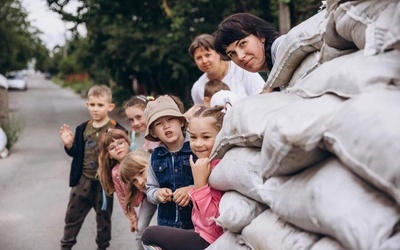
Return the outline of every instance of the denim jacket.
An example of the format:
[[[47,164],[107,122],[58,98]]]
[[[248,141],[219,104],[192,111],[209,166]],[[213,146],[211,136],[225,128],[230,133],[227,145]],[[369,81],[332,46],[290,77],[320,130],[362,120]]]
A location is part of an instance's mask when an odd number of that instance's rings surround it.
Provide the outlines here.
[[[158,204],[158,211],[157,224],[160,225],[188,229],[193,229],[193,224],[191,219],[192,207],[192,203],[185,207],[180,207],[174,202],[161,203],[157,200],[156,193],[159,188],[168,188],[172,190],[172,192],[179,188],[189,186],[194,184],[191,168],[189,161],[189,157],[192,153],[188,141],[185,141],[181,149],[177,152],[169,152],[166,147],[162,145],[153,150],[150,161],[151,165],[149,169],[147,188],[148,199],[150,203]],[[193,154],[194,160],[196,160],[196,158]]]

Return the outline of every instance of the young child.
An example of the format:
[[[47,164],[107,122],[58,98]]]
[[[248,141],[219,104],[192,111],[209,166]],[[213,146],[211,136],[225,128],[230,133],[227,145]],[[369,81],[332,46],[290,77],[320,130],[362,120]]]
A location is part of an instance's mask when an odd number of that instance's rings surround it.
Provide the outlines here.
[[[204,91],[204,105],[208,107],[223,106],[228,103],[232,106],[239,98],[234,92],[230,91],[230,89],[228,85],[221,81],[216,79],[212,80],[210,80],[205,84]]]
[[[125,110],[125,114],[131,126],[131,141],[130,150],[132,151],[136,149],[137,142],[139,138],[138,138],[141,134],[145,132],[147,126],[146,119],[144,115],[144,111],[148,102],[155,99],[150,96],[148,97],[141,95],[131,97],[124,105]],[[144,138],[143,149],[150,152],[159,145],[159,142],[152,142],[145,139]]]
[[[140,235],[136,235],[139,239],[139,249],[143,249],[140,242],[141,233],[149,224],[152,216],[154,215],[156,209],[155,205],[148,206],[144,193],[138,193],[137,199],[131,200],[129,204],[126,203],[126,198],[130,188],[124,183],[120,174],[120,170],[122,162],[130,152],[129,149],[130,141],[127,135],[122,131],[115,129],[113,129],[103,134],[100,145],[99,166],[98,172],[100,180],[107,195],[110,196],[115,192],[116,194],[122,209],[127,218],[130,222],[130,228],[132,232],[139,231]],[[142,217],[138,217],[134,208],[141,204],[140,211],[143,215]],[[138,226],[138,220],[143,220],[142,226],[140,232]],[[144,207],[142,202],[147,203]],[[145,212],[141,210],[149,210]],[[143,216],[147,214],[149,216]]]
[[[137,231],[136,242],[137,249],[143,249],[143,245],[141,243],[141,236],[144,230],[148,227],[157,208],[157,206],[148,202],[148,201],[145,197],[146,193],[147,173],[150,154],[146,151],[142,150],[136,150],[131,152],[130,152],[120,164],[120,174],[122,181],[126,184],[125,209],[130,217],[137,217],[136,213],[132,206],[133,205],[141,202],[138,218],[133,226],[133,228]]]
[[[147,199],[152,203],[158,205],[158,212],[157,221],[158,225],[188,229],[192,229],[191,212],[192,208],[188,191],[193,183],[193,177],[189,162],[189,157],[192,153],[190,149],[188,138],[186,134],[187,121],[177,104],[171,96],[165,95],[159,97],[154,101],[148,103],[145,112],[147,126],[145,138],[151,141],[161,141],[160,146],[154,149],[151,155],[150,165],[148,173],[147,188]]]
[[[210,103],[212,96],[216,93],[221,90],[230,90],[229,86],[223,82],[217,79],[214,79],[207,81],[204,87],[204,105],[208,107],[210,107]]]
[[[109,118],[108,113],[113,110],[115,106],[112,102],[112,94],[110,89],[104,85],[94,85],[89,90],[86,104],[92,120],[86,121],[77,127],[74,136],[68,124],[64,124],[60,129],[60,134],[66,152],[69,156],[73,157],[71,167],[69,184],[71,188],[68,205],[65,217],[64,233],[61,242],[61,249],[71,249],[76,242],[76,238],[87,214],[88,214],[92,207],[96,212],[97,230],[96,242],[99,249],[105,249],[110,245],[111,235],[111,218],[113,203],[113,197],[107,197],[107,206],[105,210],[101,209],[103,201],[103,197],[102,186],[96,177],[98,166],[99,142],[102,134],[111,128],[117,128],[126,131],[121,125],[114,120]]]
[[[210,108],[202,107],[194,114],[189,122],[188,130],[190,134],[190,146],[193,153],[199,158],[195,163],[191,157],[190,162],[194,178],[194,186],[189,190],[189,194],[193,203],[192,219],[194,226],[194,230],[184,230],[177,228],[171,228],[159,226],[151,226],[144,231],[142,239],[145,249],[184,250],[188,249],[195,250],[205,249],[219,237],[223,234],[223,229],[216,224],[215,220],[219,215],[218,206],[223,193],[208,186],[208,178],[212,170],[220,160],[214,160],[210,161],[209,157],[213,148],[215,139],[217,134],[221,129],[224,115],[223,107],[218,107]]]

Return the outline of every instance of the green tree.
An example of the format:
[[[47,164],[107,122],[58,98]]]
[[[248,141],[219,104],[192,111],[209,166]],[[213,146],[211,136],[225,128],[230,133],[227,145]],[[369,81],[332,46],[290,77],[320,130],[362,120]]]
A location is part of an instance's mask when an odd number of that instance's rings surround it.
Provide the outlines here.
[[[48,59],[48,52],[47,50],[39,38],[40,33],[36,28],[32,27],[27,18],[27,14],[21,5],[20,0],[0,0],[0,73],[4,73],[13,70],[25,69],[28,61],[37,56],[36,60],[40,66]]]
[[[68,42],[68,54],[77,53],[75,60],[88,70],[92,79],[99,83],[115,83],[114,90],[117,98],[124,100],[134,93],[131,80],[136,79],[140,86],[139,93],[150,94],[159,94],[170,93],[180,96],[187,104],[190,99],[190,90],[193,83],[201,74],[188,54],[187,49],[192,39],[200,33],[213,33],[219,22],[232,13],[241,12],[249,12],[257,15],[272,23],[277,27],[278,13],[276,4],[278,0],[249,0],[245,1],[209,0],[153,0],[141,1],[121,0],[117,1],[101,0],[80,0],[81,5],[78,9],[76,14],[72,15],[64,11],[65,6],[69,3],[69,0],[47,0],[51,9],[61,14],[64,20],[73,22],[77,25],[86,25],[88,35],[84,38],[77,37],[82,41],[73,48]],[[300,0],[290,1],[299,4]],[[76,32],[76,28],[71,31]]]

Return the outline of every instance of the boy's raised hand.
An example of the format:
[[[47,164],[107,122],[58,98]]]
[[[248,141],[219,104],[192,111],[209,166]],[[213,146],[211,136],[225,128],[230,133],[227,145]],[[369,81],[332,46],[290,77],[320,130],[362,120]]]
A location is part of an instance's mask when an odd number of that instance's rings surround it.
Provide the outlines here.
[[[157,198],[161,203],[165,203],[171,201],[172,201],[172,197],[173,195],[172,191],[168,188],[161,188],[157,190]]]
[[[189,159],[191,167],[194,180],[194,186],[196,189],[200,188],[204,186],[208,183],[208,178],[211,172],[210,162],[209,158],[201,158],[197,159],[196,163],[194,163],[192,154]]]
[[[74,138],[74,136],[68,124],[62,124],[64,125],[60,127],[60,135],[63,142],[66,148],[70,149],[72,146]]]

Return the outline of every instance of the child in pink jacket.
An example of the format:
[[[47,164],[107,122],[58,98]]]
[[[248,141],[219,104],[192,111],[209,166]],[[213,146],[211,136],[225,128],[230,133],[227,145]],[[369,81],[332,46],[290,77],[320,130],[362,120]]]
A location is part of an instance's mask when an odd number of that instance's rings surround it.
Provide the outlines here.
[[[218,206],[222,196],[222,191],[216,190],[209,186],[208,179],[212,169],[218,164],[219,160],[214,160],[210,161],[209,157],[213,148],[215,139],[222,126],[225,109],[222,106],[211,108],[202,107],[194,113],[189,122],[188,129],[190,136],[190,147],[192,151],[199,159],[195,162],[191,156],[190,163],[194,180],[194,185],[189,191],[189,195],[193,203],[192,215],[192,219],[194,226],[194,230],[188,230],[177,228],[158,226],[151,226],[146,229],[142,236],[142,242],[145,249],[180,250],[201,250],[206,248],[216,240],[223,233],[223,229],[217,224],[215,219],[219,216]]]

